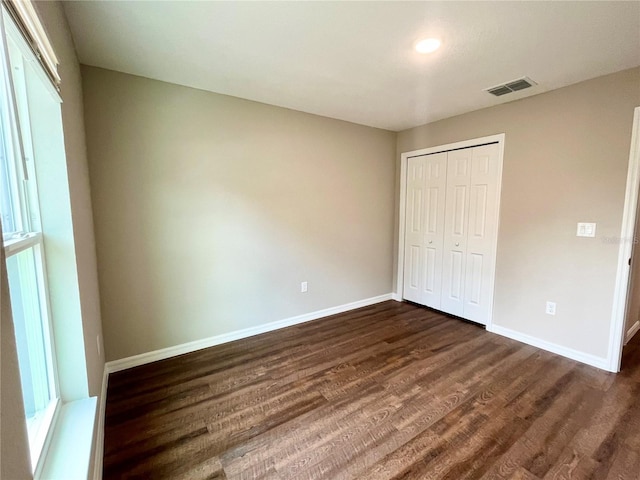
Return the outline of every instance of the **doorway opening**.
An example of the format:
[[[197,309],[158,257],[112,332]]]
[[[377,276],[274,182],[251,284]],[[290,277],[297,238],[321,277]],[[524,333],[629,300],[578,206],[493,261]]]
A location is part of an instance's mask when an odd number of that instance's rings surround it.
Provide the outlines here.
[[[612,316],[609,356],[609,371],[618,372],[622,368],[623,352],[625,350],[625,363],[627,359],[626,352],[635,352],[640,355],[640,292],[640,247],[637,243],[640,239],[640,213],[639,209],[640,171],[640,107],[635,107],[633,125],[622,226],[618,259],[618,266]]]

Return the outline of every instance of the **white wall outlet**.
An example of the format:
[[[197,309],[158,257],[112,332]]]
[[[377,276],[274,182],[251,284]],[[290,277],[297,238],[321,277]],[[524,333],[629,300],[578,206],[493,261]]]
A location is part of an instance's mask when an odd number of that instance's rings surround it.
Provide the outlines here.
[[[305,281],[300,283],[300,289],[301,293],[304,293],[308,291],[308,283]]]
[[[585,223],[581,222],[577,224],[577,231],[576,236],[581,237],[595,237],[596,229],[596,223]]]
[[[547,301],[546,304],[546,309],[545,313],[549,315],[555,315],[556,313],[556,303],[554,302]]]

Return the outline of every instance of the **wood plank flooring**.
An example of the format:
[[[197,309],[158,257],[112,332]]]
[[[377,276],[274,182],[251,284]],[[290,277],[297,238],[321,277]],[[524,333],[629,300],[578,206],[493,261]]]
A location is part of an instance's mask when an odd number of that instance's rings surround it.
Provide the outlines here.
[[[622,372],[616,376],[487,332],[483,328],[410,304],[391,301],[110,375],[106,409],[104,479],[369,479],[617,479],[640,479],[640,334],[625,348]]]

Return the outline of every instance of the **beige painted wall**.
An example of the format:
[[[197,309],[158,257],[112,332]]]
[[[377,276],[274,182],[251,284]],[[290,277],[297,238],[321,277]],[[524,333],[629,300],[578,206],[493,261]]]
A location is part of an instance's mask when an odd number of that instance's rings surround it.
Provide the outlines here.
[[[591,80],[525,99],[447,119],[398,133],[396,172],[399,171],[399,153],[499,133],[506,134],[495,293],[494,324],[597,357],[607,357],[618,249],[618,244],[605,239],[620,236],[634,106],[640,105],[640,69],[636,68]],[[576,224],[581,221],[597,223],[597,238],[576,238]],[[557,302],[557,316],[544,315],[546,300]],[[396,203],[399,197],[399,174],[396,183]]]
[[[82,66],[87,136],[98,253],[106,354],[109,361],[389,293],[392,283],[395,133],[106,70]],[[309,281],[309,293],[300,293],[301,281]]]

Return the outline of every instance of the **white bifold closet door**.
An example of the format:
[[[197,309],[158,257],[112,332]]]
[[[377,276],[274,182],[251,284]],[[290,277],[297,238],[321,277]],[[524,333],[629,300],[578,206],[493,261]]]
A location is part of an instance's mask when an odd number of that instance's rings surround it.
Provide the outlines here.
[[[410,158],[408,171],[405,231],[405,277],[404,298],[434,308],[483,324],[488,322],[493,298],[495,251],[497,236],[499,175],[497,143],[481,146]],[[438,165],[439,176],[427,175],[427,165]]]
[[[466,259],[466,265],[465,302],[463,310],[464,318],[487,325],[493,301],[494,282],[499,211],[498,195],[500,182],[498,161],[499,149],[497,143],[473,148],[471,168],[470,197]]]
[[[442,272],[442,257],[447,165],[447,152],[410,158],[408,162],[407,194],[406,201],[405,263],[404,274],[404,298],[421,304],[440,309]]]
[[[444,243],[443,274],[441,308],[445,312],[463,317],[464,303],[466,264],[467,231],[469,212],[469,194],[471,179],[472,148],[448,152],[447,185],[446,193],[447,197],[445,212]]]

